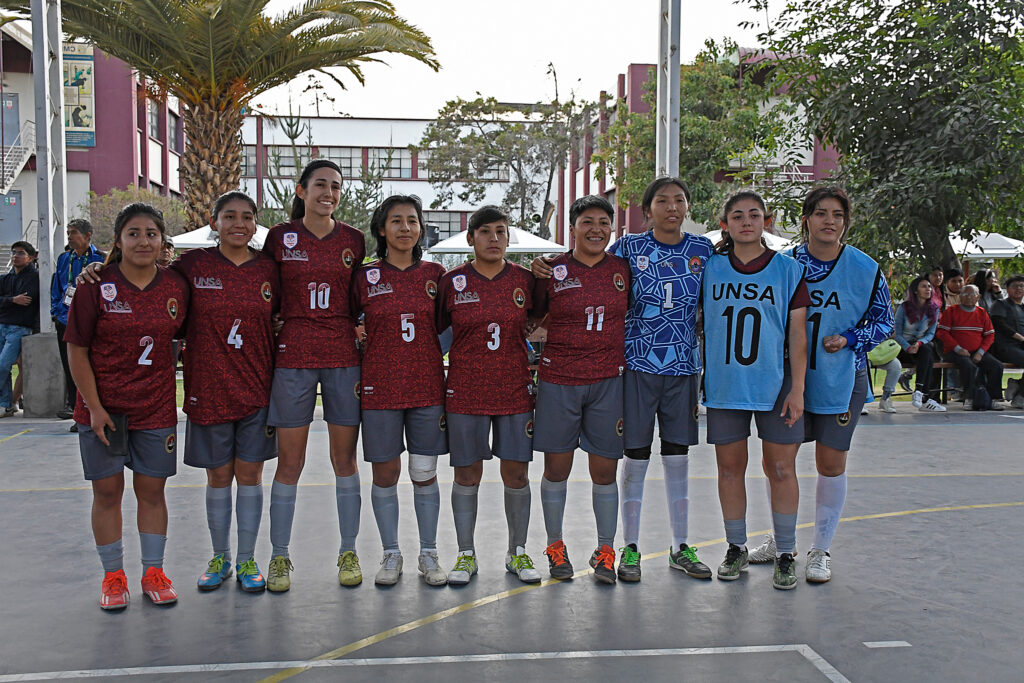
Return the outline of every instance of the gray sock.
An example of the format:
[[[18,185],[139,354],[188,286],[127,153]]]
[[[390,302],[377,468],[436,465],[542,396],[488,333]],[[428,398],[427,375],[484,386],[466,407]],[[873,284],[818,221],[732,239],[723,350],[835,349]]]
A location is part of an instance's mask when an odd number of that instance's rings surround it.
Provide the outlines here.
[[[597,525],[598,547],[605,545],[613,546],[617,528],[618,504],[619,500],[617,484],[614,482],[606,485],[592,484],[592,503]]]
[[[772,514],[774,531],[777,550],[777,555],[784,553],[793,553],[795,549],[795,541],[797,514],[795,513],[789,514],[777,513],[773,511]]]
[[[105,545],[97,545],[96,548],[100,558],[102,566],[105,572],[115,572],[123,569],[123,544],[121,539]]]
[[[477,515],[479,486],[464,486],[453,482],[452,491],[452,507],[459,552],[475,550],[474,541],[474,534]]]
[[[523,488],[515,489],[504,486],[504,505],[507,524],[508,528],[509,552],[515,554],[517,548],[526,546],[530,516],[531,504],[531,491],[528,483]]]
[[[163,568],[164,551],[167,537],[164,535],[139,532],[141,553],[141,560],[144,572],[151,567]]]
[[[289,546],[295,507],[297,485],[288,485],[275,480],[272,485],[270,507],[270,537],[272,545],[272,557],[280,556],[289,557]]]
[[[349,551],[354,551],[359,528],[361,504],[360,479],[357,473],[343,477],[336,476],[336,499],[341,539],[339,554]]]
[[[435,481],[426,486],[413,485],[414,505],[417,521],[421,552],[427,550],[436,550],[436,541],[440,504],[439,484]]]
[[[236,498],[237,534],[238,545],[236,563],[240,564],[252,559],[261,521],[263,502],[263,485],[256,485],[248,486],[239,484],[237,487]]]
[[[205,495],[207,519],[211,537],[214,555],[224,554],[225,558],[230,562],[230,532],[232,509],[232,491],[230,485],[223,488],[215,488],[207,485]]]
[[[747,542],[747,535],[745,518],[731,520],[727,519],[724,522],[727,543],[743,547]]]
[[[390,487],[381,487],[374,484],[371,488],[371,502],[374,515],[380,535],[382,546],[385,551],[392,550],[399,550],[398,533],[399,511],[399,503],[397,493],[397,484]],[[343,542],[343,553],[345,549]]]
[[[544,477],[541,481],[541,501],[548,546],[562,539],[563,533],[562,528],[566,501],[567,481],[553,482]]]

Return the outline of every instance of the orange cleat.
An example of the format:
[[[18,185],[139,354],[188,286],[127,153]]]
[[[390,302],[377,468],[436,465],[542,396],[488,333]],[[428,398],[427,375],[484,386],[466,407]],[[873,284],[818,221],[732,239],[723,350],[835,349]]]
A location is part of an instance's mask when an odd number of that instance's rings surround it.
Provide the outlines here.
[[[146,571],[141,581],[143,593],[156,605],[174,604],[177,600],[178,596],[172,585],[171,581],[167,578],[162,568],[154,567],[150,567]]]
[[[112,572],[106,572],[101,587],[101,594],[100,607],[105,610],[120,610],[126,608],[129,603],[129,595],[126,576],[123,569]]]

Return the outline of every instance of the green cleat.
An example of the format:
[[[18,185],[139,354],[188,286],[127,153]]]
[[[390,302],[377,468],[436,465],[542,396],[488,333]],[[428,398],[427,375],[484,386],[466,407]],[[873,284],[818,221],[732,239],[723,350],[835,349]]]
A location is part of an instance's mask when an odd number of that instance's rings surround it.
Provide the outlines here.
[[[290,576],[293,566],[289,558],[284,556],[279,555],[272,558],[268,568],[267,589],[273,592],[287,592],[290,588]]]
[[[669,556],[669,563],[670,567],[683,571],[690,576],[695,578],[708,579],[712,578],[712,572],[708,566],[699,561],[695,549],[682,542],[676,552],[670,549]]]
[[[337,565],[339,569],[338,576],[339,584],[343,586],[354,586],[359,585],[362,581],[362,576],[361,569],[357,555],[354,551],[346,551],[339,556]]]
[[[720,580],[732,581],[738,579],[742,571],[747,571],[748,565],[748,553],[747,549],[733,544],[729,544],[725,558],[717,570],[717,575]]]
[[[773,579],[773,585],[776,589],[783,590],[790,590],[795,588],[797,580],[795,570],[795,561],[792,554],[788,553],[783,553],[775,559]]]
[[[619,580],[627,582],[639,582],[641,579],[641,556],[635,544],[628,544],[627,546],[620,548],[621,557],[617,572]]]

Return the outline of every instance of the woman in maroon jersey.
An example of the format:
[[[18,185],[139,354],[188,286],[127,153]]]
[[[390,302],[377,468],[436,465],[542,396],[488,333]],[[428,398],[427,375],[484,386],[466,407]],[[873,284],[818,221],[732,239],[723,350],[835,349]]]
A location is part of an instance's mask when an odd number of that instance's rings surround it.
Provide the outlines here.
[[[190,291],[180,275],[156,266],[165,231],[162,213],[148,204],[134,203],[123,208],[114,221],[114,243],[98,283],[84,283],[77,289],[70,308],[65,340],[68,344],[70,369],[79,391],[74,418],[79,427],[79,442],[85,477],[93,486],[92,528],[105,574],[100,605],[104,610],[124,609],[130,598],[123,566],[121,502],[124,488],[124,466],[132,468],[143,567],[142,590],[156,605],[176,602],[178,596],[162,568],[168,518],[164,490],[166,478],[176,473],[176,444],[175,369],[170,346],[186,315]]]
[[[342,177],[339,166],[329,160],[319,159],[307,164],[300,177],[291,211],[292,220],[270,229],[263,251],[278,263],[281,283],[281,317],[285,321],[278,337],[268,423],[278,429],[278,464],[271,492],[270,516],[272,555],[267,577],[267,588],[275,593],[290,589],[289,545],[295,504],[296,488],[302,468],[319,385],[329,436],[331,460],[336,477],[336,495],[341,537],[338,565],[341,585],[357,585],[363,580],[355,550],[361,500],[356,455],[360,416],[360,358],[356,344],[355,323],[350,306],[350,292],[353,275],[365,256],[365,241],[360,231],[332,217],[340,199]]]
[[[365,314],[366,341],[362,361],[362,425],[364,458],[373,465],[372,505],[385,553],[374,583],[387,586],[397,582],[404,566],[398,543],[399,506],[397,492],[402,450],[409,450],[409,476],[414,484],[414,504],[420,536],[419,571],[428,585],[445,585],[448,577],[438,563],[436,537],[440,499],[436,476],[437,456],[448,452],[444,407],[444,376],[442,356],[436,328],[436,304],[439,281],[445,270],[440,264],[422,261],[422,208],[416,197],[398,195],[387,198],[374,212],[371,222],[378,259],[358,269],[353,287],[353,312]]]

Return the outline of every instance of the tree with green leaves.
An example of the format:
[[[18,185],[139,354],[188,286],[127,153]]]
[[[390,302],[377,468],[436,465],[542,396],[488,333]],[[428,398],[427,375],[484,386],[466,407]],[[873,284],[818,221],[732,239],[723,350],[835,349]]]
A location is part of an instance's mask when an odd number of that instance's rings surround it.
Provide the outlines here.
[[[903,0],[898,3],[870,0],[790,0],[776,20],[763,27],[760,38],[776,64],[775,87],[784,87],[805,110],[805,129],[840,150],[843,156],[837,179],[848,187],[857,207],[857,229],[850,239],[877,258],[885,260],[894,257],[915,271],[935,263],[947,267],[957,262],[948,239],[951,232],[966,236],[976,229],[1021,234],[1020,207],[1024,202],[1024,4],[1017,0]],[[767,9],[767,0],[747,0],[757,10]]]
[[[178,199],[162,195],[151,190],[132,186],[122,188],[113,188],[103,195],[90,190],[87,199],[77,207],[77,217],[83,216],[89,219],[94,228],[92,240],[100,249],[108,250],[114,243],[113,228],[116,216],[122,208],[131,203],[142,202],[152,205],[162,212],[169,237],[186,232],[186,220],[184,204]]]
[[[398,54],[409,56],[436,70],[439,66],[428,36],[399,16],[389,0],[309,0],[272,18],[264,12],[270,0],[151,0],[136,2],[120,0],[62,0],[63,30],[68,36],[84,40],[130,65],[152,84],[157,94],[171,93],[184,105],[185,150],[181,165],[182,183],[189,224],[204,225],[209,208],[217,195],[238,187],[242,146],[240,132],[245,112],[254,97],[308,72],[317,72],[345,87],[331,67],[341,68],[362,84],[364,64],[381,61],[381,55]],[[26,17],[30,11],[28,0],[1,0],[0,8]]]

